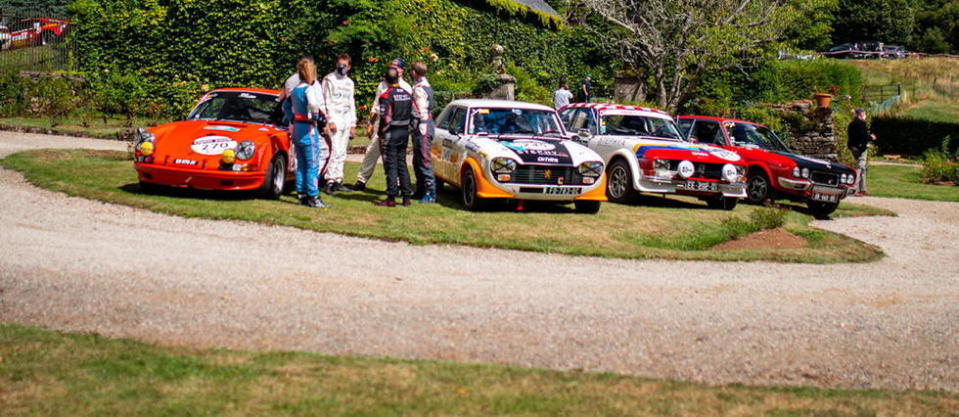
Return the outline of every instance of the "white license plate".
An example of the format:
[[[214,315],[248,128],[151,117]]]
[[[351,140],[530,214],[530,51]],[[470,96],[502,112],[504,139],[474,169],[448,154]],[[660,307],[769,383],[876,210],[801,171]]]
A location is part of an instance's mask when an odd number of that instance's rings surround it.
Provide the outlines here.
[[[691,181],[685,181],[685,189],[691,191],[717,192],[717,187],[716,183],[709,182]]]
[[[578,195],[582,193],[582,188],[578,187],[573,188],[548,188],[544,189],[544,193],[548,195]]]
[[[812,200],[822,202],[830,202],[834,203],[839,201],[839,195],[837,194],[822,193],[818,192],[813,192],[812,196]]]

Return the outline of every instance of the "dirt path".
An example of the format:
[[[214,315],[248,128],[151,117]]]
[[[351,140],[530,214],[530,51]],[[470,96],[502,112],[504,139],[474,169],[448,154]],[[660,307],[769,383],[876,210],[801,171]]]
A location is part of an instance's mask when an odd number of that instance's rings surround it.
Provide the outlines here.
[[[0,169],[0,320],[70,331],[84,331],[161,343],[252,349],[306,350],[334,354],[355,354],[502,363],[567,370],[605,371],[700,381],[959,390],[959,204],[870,198],[856,200],[900,212],[899,218],[864,218],[822,222],[817,225],[881,246],[890,257],[869,265],[803,265],[611,260],[444,246],[423,247],[235,222],[186,219],[69,197],[31,187],[16,173]],[[122,149],[122,144],[0,132],[0,156],[25,148],[69,146]]]

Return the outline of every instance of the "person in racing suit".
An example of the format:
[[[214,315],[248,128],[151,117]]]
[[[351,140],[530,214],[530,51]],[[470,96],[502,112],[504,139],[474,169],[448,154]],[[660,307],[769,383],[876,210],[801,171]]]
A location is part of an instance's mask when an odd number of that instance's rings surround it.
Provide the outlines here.
[[[432,117],[432,111],[435,106],[435,101],[432,88],[426,77],[428,70],[427,65],[422,62],[417,62],[412,65],[412,75],[414,82],[412,95],[415,105],[413,112],[413,164],[416,181],[416,191],[413,198],[419,199],[421,203],[436,203],[436,189],[430,153],[431,141],[434,135],[435,127]]]
[[[380,96],[390,88],[390,84],[384,80],[378,85],[375,99],[370,114],[369,125],[367,128],[367,132],[371,140],[368,146],[355,184],[352,190],[359,191],[364,191],[366,188],[366,184],[373,174],[376,164],[380,160],[381,154],[380,133],[379,124],[379,100]],[[397,57],[390,63],[389,68],[395,69],[399,76],[399,87],[411,94],[412,88],[403,78],[405,67],[405,61]]]
[[[301,83],[301,80],[298,71],[295,71],[292,75],[285,80],[279,94],[278,100],[281,104],[281,108],[283,112],[283,116],[282,126],[289,126],[292,121],[293,116],[292,103],[290,99],[292,91],[295,88]],[[305,60],[315,62],[311,55],[305,55],[297,61],[298,63]]]
[[[298,64],[298,74],[302,82],[290,92],[290,97],[292,112],[291,140],[294,146],[297,163],[296,176],[296,188],[301,204],[311,207],[328,208],[322,201],[319,192],[318,177],[328,159],[329,151],[326,141],[320,136],[320,132],[323,127],[320,121],[325,119],[322,110],[324,106],[321,91],[321,87],[316,81],[316,64],[310,60],[301,60]]]
[[[415,104],[409,91],[403,89],[399,83],[399,71],[392,67],[387,71],[386,80],[390,86],[379,98],[379,105],[378,114],[380,115],[379,132],[381,152],[384,156],[384,167],[387,179],[387,198],[376,203],[377,206],[392,207],[396,206],[395,198],[402,193],[402,203],[405,207],[410,205],[411,190],[410,179],[406,159],[406,150],[408,145]]]
[[[346,54],[340,54],[337,58],[335,71],[327,75],[322,82],[322,88],[325,104],[325,112],[328,118],[327,127],[331,143],[331,156],[325,175],[327,194],[333,194],[343,190],[343,168],[346,160],[347,148],[349,141],[355,134],[357,120],[354,93],[355,89],[354,82],[347,76],[351,66],[351,57]]]

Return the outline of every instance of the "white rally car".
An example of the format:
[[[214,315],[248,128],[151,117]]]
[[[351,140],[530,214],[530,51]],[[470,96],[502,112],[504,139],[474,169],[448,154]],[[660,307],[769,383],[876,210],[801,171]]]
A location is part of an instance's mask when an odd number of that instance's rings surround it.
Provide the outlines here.
[[[596,213],[605,197],[605,168],[600,156],[586,147],[567,140],[567,135],[555,110],[547,106],[511,101],[469,99],[454,101],[447,106],[436,121],[436,132],[431,144],[431,153],[437,184],[448,183],[461,189],[463,206],[471,210],[482,209],[491,199],[526,201],[574,202],[577,212]]]
[[[745,182],[746,164],[739,154],[714,146],[695,144],[683,140],[671,116],[665,112],[648,108],[612,104],[576,103],[564,107],[559,111],[567,129],[575,134],[574,139],[598,153],[608,165],[607,195],[611,201],[620,203],[631,202],[639,193],[676,194],[697,197],[707,203],[710,208],[732,210],[740,199],[746,197]]]

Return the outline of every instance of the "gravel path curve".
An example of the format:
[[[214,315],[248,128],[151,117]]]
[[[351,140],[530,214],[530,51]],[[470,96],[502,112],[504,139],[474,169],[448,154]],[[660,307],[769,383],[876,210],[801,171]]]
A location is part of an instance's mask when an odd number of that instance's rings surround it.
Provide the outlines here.
[[[0,321],[131,338],[164,344],[253,349],[303,350],[334,354],[353,354],[498,363],[569,370],[603,371],[704,382],[959,390],[959,204],[872,198],[856,200],[901,212],[899,218],[865,218],[820,222],[818,226],[882,246],[889,257],[867,265],[813,265],[611,260],[444,246],[423,247],[236,222],[187,219],[65,196],[33,188],[17,173],[0,169]],[[0,132],[0,156],[22,149],[44,147],[124,148],[119,143]]]

